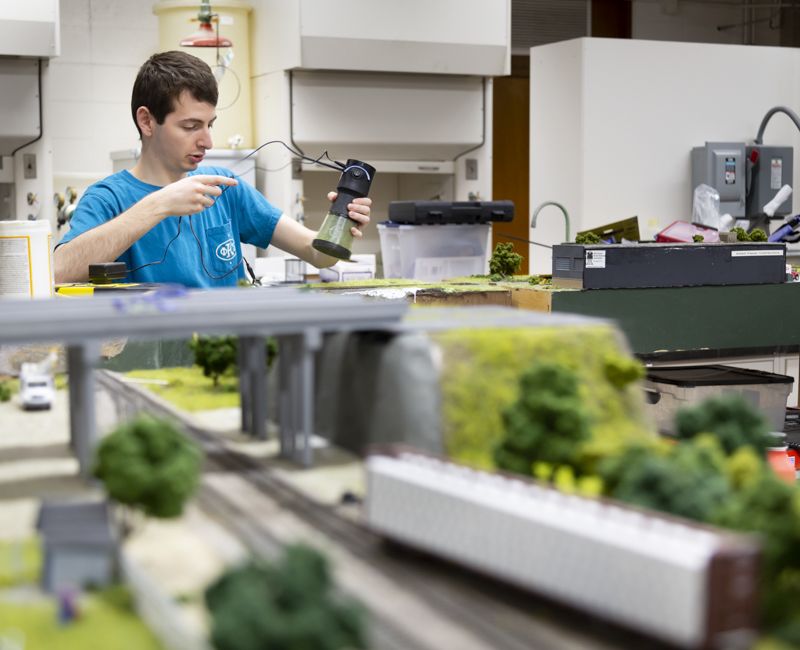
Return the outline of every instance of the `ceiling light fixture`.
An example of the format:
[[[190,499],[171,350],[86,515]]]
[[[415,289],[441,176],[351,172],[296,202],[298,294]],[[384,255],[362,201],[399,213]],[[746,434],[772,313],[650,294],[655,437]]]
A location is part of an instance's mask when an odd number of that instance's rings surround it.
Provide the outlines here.
[[[232,47],[232,42],[227,38],[219,36],[219,15],[212,12],[209,0],[202,0],[200,10],[197,18],[200,24],[200,30],[180,41],[180,46],[185,47]],[[215,24],[216,30],[212,27],[212,20]]]

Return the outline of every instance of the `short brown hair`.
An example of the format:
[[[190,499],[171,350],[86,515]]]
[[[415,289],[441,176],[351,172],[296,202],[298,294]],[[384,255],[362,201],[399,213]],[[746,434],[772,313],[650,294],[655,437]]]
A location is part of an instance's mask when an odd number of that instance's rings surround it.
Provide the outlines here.
[[[136,111],[141,106],[146,107],[154,117],[158,124],[162,124],[167,115],[174,110],[176,101],[184,90],[188,90],[196,100],[216,106],[218,99],[218,86],[210,67],[201,59],[181,51],[169,51],[153,55],[141,66],[133,87],[131,102],[132,117],[141,138],[141,133],[136,118]]]

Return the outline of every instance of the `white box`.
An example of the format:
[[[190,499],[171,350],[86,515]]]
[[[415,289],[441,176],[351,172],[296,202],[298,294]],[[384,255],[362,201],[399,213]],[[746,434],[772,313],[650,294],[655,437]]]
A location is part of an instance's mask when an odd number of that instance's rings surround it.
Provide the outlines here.
[[[380,238],[384,278],[405,278],[429,281],[437,281],[451,277],[485,274],[488,270],[488,254],[491,231],[491,224],[399,225],[386,223],[377,225]]]

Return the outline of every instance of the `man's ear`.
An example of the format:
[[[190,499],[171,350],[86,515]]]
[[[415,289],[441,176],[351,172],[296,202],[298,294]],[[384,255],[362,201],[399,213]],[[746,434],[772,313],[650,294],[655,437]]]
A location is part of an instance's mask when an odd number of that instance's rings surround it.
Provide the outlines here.
[[[136,121],[143,136],[152,137],[156,122],[156,120],[148,108],[141,106],[136,109]]]

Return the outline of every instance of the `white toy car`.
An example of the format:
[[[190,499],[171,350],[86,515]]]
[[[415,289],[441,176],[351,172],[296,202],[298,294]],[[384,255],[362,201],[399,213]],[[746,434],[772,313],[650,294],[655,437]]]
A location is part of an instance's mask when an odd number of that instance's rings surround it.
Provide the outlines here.
[[[54,380],[52,374],[40,372],[32,372],[24,368],[27,364],[23,364],[23,371],[20,374],[20,401],[23,409],[27,410],[44,409],[50,409],[54,400],[55,392]]]

